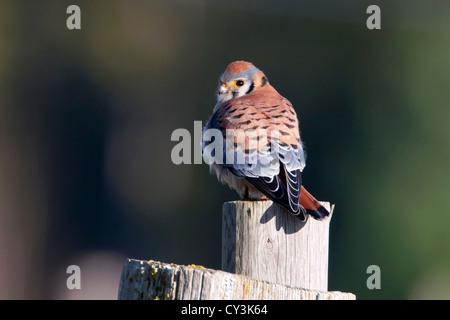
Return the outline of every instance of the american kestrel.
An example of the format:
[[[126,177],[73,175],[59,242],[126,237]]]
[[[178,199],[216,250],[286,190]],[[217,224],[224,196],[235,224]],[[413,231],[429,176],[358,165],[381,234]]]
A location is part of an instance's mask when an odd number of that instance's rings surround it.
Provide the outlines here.
[[[299,126],[296,113],[290,102],[276,91],[270,84],[265,74],[251,63],[244,61],[235,61],[228,65],[219,78],[219,87],[217,93],[217,103],[210,118],[203,131],[203,157],[210,166],[211,173],[215,173],[220,181],[235,189],[242,198],[248,200],[261,200],[269,198],[295,215],[301,220],[306,221],[306,213],[319,220],[329,216],[329,211],[325,208],[302,186],[301,173],[305,166],[305,155],[300,137]],[[211,146],[223,146],[223,149],[211,151]],[[211,129],[220,135],[212,139]]]

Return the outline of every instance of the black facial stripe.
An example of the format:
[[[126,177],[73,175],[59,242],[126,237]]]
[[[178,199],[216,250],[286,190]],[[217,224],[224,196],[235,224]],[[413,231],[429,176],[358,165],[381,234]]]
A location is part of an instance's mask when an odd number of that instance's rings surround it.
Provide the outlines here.
[[[265,85],[268,81],[267,77],[265,76],[263,76],[261,80],[261,87]]]
[[[252,82],[249,88],[246,93],[247,94],[253,91],[254,87],[254,83]]]

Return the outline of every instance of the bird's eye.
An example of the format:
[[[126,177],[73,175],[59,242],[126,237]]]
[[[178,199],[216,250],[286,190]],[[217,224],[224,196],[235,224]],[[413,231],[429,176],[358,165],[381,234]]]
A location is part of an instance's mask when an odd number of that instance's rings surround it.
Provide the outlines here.
[[[236,86],[240,87],[244,85],[244,81],[242,80],[237,80],[236,82]]]

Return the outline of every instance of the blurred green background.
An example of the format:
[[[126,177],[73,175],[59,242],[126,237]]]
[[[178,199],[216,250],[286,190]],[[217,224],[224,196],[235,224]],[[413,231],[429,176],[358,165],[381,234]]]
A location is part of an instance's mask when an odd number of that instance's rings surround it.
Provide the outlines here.
[[[446,1],[236,1],[152,1],[146,0],[48,1],[0,0],[0,299],[115,299],[122,265],[126,257],[220,268],[221,250],[221,203],[239,198],[235,192],[218,183],[206,165],[174,165],[171,161],[171,132],[180,127],[193,132],[194,120],[207,121],[215,103],[215,91],[219,74],[229,62],[240,59],[251,61],[266,73],[273,86],[295,105],[308,155],[302,182],[318,198],[336,204],[330,234],[329,289],[356,293],[358,299],[450,299],[450,203],[450,3]],[[66,29],[66,8],[72,3],[81,7],[82,30]],[[66,267],[73,264],[81,266],[81,290],[66,289]],[[382,30],[368,30],[366,8],[371,4],[380,5]],[[368,265],[381,267],[381,290],[369,290],[366,286]]]

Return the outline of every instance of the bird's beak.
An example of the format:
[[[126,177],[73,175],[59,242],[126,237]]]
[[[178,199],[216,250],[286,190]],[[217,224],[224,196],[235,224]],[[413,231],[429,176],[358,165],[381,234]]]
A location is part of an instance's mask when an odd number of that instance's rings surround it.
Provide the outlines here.
[[[218,92],[219,94],[223,94],[227,92],[228,90],[227,84],[225,83],[223,84],[219,87]]]

